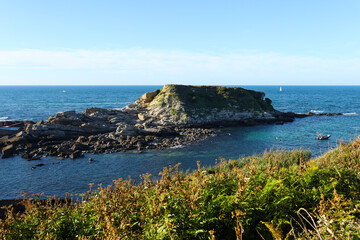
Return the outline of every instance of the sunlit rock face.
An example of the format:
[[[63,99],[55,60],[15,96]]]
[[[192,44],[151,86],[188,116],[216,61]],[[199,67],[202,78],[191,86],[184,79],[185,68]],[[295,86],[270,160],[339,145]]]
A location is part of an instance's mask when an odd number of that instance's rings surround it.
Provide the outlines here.
[[[266,98],[264,93],[245,89],[237,87],[201,86],[171,85],[165,85],[163,88],[146,94],[137,99],[136,104],[129,107],[136,108],[142,112],[139,116],[140,119],[148,123],[169,124],[181,125],[182,124],[203,124],[224,122],[237,121],[252,119],[273,119],[276,112],[271,104],[271,100]]]

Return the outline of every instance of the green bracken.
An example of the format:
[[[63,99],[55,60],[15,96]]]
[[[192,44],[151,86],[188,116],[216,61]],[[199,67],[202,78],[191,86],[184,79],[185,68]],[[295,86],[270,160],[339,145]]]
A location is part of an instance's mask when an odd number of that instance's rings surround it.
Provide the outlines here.
[[[24,215],[15,215],[9,207],[6,219],[0,221],[0,239],[7,239],[360,239],[360,138],[348,144],[342,144],[336,149],[316,159],[310,159],[311,155],[310,151],[300,150],[286,151],[272,150],[259,155],[233,160],[220,159],[215,166],[207,169],[200,167],[192,173],[185,174],[177,170],[178,166],[164,168],[156,182],[152,182],[149,175],[143,175],[141,182],[135,185],[133,181],[121,179],[114,181],[114,185],[87,192],[84,197],[84,201],[66,204],[48,200],[44,205],[35,199],[24,200],[26,211]]]
[[[176,110],[172,108],[171,110],[170,108],[170,114],[173,115],[177,115],[177,111]]]
[[[165,98],[166,97],[162,96],[158,98],[158,106],[162,106],[163,102],[164,103]]]

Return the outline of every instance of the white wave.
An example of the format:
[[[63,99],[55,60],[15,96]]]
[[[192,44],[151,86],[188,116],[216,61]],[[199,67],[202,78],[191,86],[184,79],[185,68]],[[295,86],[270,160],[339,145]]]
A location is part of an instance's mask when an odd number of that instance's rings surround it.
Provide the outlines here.
[[[8,119],[8,117],[0,117],[0,121],[4,121]]]
[[[170,149],[175,149],[182,148],[185,146],[183,145],[175,145],[177,146],[170,147]]]
[[[316,110],[310,110],[310,112],[315,113],[324,113],[324,111]]]
[[[358,113],[354,112],[350,112],[352,113],[343,113],[343,115],[358,115]]]
[[[113,105],[118,104],[130,104],[134,102],[94,102],[92,103],[87,103],[90,105],[103,105],[108,104],[106,105],[115,104]]]

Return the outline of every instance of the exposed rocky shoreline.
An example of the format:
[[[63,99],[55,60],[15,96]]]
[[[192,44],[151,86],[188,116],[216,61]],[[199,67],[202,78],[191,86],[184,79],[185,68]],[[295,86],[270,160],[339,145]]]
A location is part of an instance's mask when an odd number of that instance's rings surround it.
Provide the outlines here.
[[[123,110],[92,108],[88,108],[82,113],[77,113],[73,111],[62,112],[50,117],[45,121],[40,121],[36,123],[29,121],[0,122],[0,127],[12,127],[8,129],[4,128],[0,129],[0,147],[3,159],[9,157],[20,154],[24,159],[33,160],[48,156],[55,156],[60,159],[69,158],[73,159],[82,157],[84,153],[108,153],[133,150],[140,152],[147,149],[156,149],[160,150],[186,144],[203,139],[216,133],[217,128],[227,126],[249,126],[259,124],[282,124],[286,122],[291,122],[296,118],[327,115],[341,115],[341,113],[328,113],[316,114],[312,113],[302,114],[279,112],[272,107],[270,99],[264,97],[264,93],[241,88],[225,87],[201,87],[177,85],[166,85],[161,89],[147,93],[137,99],[135,103],[127,106]]]

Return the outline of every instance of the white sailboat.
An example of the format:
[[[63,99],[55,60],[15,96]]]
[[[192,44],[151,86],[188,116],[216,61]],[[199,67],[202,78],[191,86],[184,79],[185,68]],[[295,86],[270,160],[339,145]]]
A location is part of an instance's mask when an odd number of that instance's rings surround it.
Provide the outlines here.
[[[280,92],[282,92],[282,87],[280,85]]]

